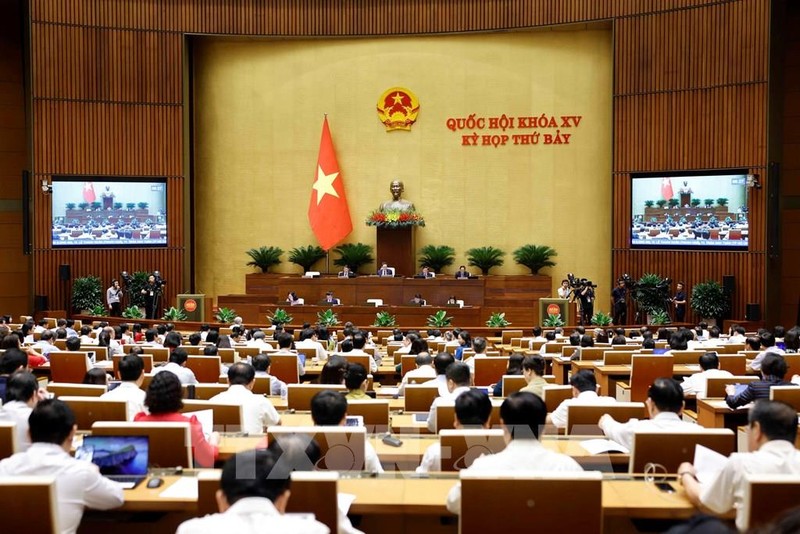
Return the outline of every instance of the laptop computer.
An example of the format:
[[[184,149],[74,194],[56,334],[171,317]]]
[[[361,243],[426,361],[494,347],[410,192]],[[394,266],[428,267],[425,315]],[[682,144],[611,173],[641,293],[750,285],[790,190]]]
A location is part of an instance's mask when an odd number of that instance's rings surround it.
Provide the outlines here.
[[[86,459],[97,465],[102,475],[121,484],[124,489],[132,489],[147,477],[149,456],[149,438],[145,436],[100,436],[88,435],[83,438],[83,443],[74,456],[79,459]]]

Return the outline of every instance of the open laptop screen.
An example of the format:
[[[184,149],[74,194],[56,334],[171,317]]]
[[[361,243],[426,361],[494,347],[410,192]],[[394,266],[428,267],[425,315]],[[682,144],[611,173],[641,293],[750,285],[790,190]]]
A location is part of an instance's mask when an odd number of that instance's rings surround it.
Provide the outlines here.
[[[101,474],[106,475],[118,475],[143,476],[147,474],[149,450],[149,441],[147,436],[98,436],[88,435],[84,437],[80,455],[75,455],[90,460],[99,467]]]

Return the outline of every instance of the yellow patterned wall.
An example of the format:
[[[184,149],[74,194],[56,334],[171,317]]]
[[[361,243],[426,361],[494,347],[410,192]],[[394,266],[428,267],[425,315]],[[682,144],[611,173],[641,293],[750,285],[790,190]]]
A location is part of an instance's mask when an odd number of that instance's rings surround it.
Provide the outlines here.
[[[306,216],[313,180],[324,112],[328,117],[355,228],[347,241],[375,244],[375,230],[362,222],[369,212],[389,197],[389,182],[397,177],[405,183],[406,196],[426,218],[427,226],[418,230],[417,245],[446,244],[456,248],[456,265],[463,263],[466,249],[489,244],[507,250],[506,265],[492,272],[520,275],[529,271],[515,264],[510,253],[523,243],[547,244],[558,250],[557,267],[543,272],[553,275],[555,286],[567,271],[596,280],[601,295],[610,290],[611,230],[612,46],[610,30],[580,30],[341,40],[261,40],[197,38],[194,60],[196,274],[197,290],[214,295],[244,292],[244,274],[256,271],[245,266],[247,248],[273,244],[285,249],[315,243]],[[578,128],[553,128],[571,134],[569,145],[538,145],[462,146],[461,133],[447,129],[447,118],[474,115],[478,117],[555,115],[560,126],[563,115],[582,116]],[[404,86],[416,93],[422,107],[412,131],[386,132],[376,115],[377,98],[391,86]],[[276,271],[298,273],[300,268],[285,261]],[[479,135],[503,131],[477,130]]]

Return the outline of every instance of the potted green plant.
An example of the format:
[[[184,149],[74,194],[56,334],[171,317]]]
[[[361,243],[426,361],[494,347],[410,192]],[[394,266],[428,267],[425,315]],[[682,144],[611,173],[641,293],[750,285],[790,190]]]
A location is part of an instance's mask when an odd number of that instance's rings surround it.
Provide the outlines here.
[[[89,315],[97,317],[105,316],[107,315],[107,311],[106,307],[101,304],[98,304],[89,310]]]
[[[666,310],[656,310],[649,316],[649,324],[654,325],[665,325],[671,323],[670,318]]]
[[[285,310],[281,308],[276,308],[272,315],[267,315],[267,320],[274,326],[290,324],[294,317]]]
[[[655,203],[653,200],[645,200],[644,204],[646,208],[652,208]]]
[[[125,204],[126,209],[130,211],[134,209],[136,207],[136,203],[132,202],[129,202]]]
[[[425,324],[429,327],[442,328],[450,326],[452,322],[452,316],[448,316],[444,310],[439,310],[428,317]]]
[[[706,207],[710,207],[713,206],[714,202],[714,200],[709,198],[703,200],[703,202]]]
[[[311,271],[313,266],[320,260],[326,257],[326,253],[320,246],[312,245],[308,245],[304,247],[296,247],[290,250],[288,258],[291,263],[298,265],[302,268],[303,272]]]
[[[660,199],[656,201],[656,206],[657,204],[658,208],[663,209],[667,204],[667,200],[663,199]]]
[[[676,198],[672,198],[668,200],[668,204],[670,208],[674,208],[678,206],[680,201]]]
[[[372,254],[372,246],[360,242],[358,243],[348,243],[340,245],[333,250],[341,256],[338,259],[334,260],[334,264],[341,267],[348,266],[352,272],[358,272],[359,268],[374,261]]]
[[[138,208],[142,210],[144,210],[148,209],[149,205],[147,202],[138,202],[137,205]]]
[[[728,202],[728,199],[724,197],[719,197],[721,198],[717,198],[716,201],[718,206],[723,207],[727,206]]]
[[[542,323],[542,327],[562,327],[566,325],[560,314],[548,314],[548,316]]]
[[[592,325],[601,326],[608,326],[612,324],[613,319],[610,315],[600,311],[595,312],[590,321]]]
[[[479,268],[483,275],[487,275],[491,268],[504,265],[504,260],[505,252],[498,248],[490,246],[484,246],[467,250],[466,254],[469,265]]]
[[[260,269],[262,273],[267,273],[272,266],[281,264],[281,259],[280,258],[284,251],[280,247],[272,246],[262,246],[262,247],[250,249],[245,253],[252,259],[246,265],[256,267]]]
[[[187,317],[186,313],[182,309],[175,307],[171,307],[164,310],[163,320],[172,321],[186,321]]]
[[[235,310],[228,308],[224,307],[220,307],[216,313],[215,318],[219,323],[228,324],[232,323],[237,316]]]
[[[503,328],[508,326],[512,324],[505,317],[505,312],[493,312],[490,316],[486,323],[486,327],[497,328]]]
[[[78,204],[78,209],[86,211],[90,206],[91,205],[87,202],[82,202]]]
[[[701,202],[701,200],[697,198],[693,198],[690,203],[692,207],[696,208],[700,206]]]
[[[96,211],[98,211],[102,209],[102,203],[99,201],[94,201],[90,203],[91,210]]]
[[[66,209],[69,210],[73,210],[76,208],[76,204],[75,203],[69,202],[70,203],[66,203]]]
[[[102,290],[100,278],[95,276],[87,276],[74,279],[72,286],[72,304],[73,310],[80,311],[87,311],[95,309],[98,306],[103,307]],[[100,314],[105,314],[105,310]]]
[[[636,288],[631,293],[631,297],[637,304],[639,311],[651,316],[656,310],[665,310],[667,300],[669,296],[668,292],[669,290],[668,284],[664,278],[657,274],[651,273],[646,273],[638,280]]]
[[[690,304],[693,311],[710,324],[715,324],[729,309],[729,299],[722,285],[716,281],[712,280],[698,283],[692,288]]]
[[[123,310],[122,315],[123,318],[136,319],[141,319],[145,317],[144,313],[142,311],[140,307],[134,306],[129,306]]]
[[[441,272],[444,268],[453,264],[455,259],[455,251],[452,247],[444,245],[426,245],[420,249],[419,253],[420,259],[419,261],[420,267],[427,267],[434,272]]]
[[[381,311],[376,313],[376,317],[373,323],[373,326],[380,327],[392,327],[396,326],[396,316],[392,315],[387,311]]]
[[[557,256],[557,252],[552,248],[548,246],[540,246],[531,244],[527,244],[520,247],[513,252],[513,256],[516,263],[524,266],[530,269],[532,275],[537,275],[542,268],[555,266],[555,262],[551,261],[551,257]]]
[[[136,271],[131,275],[132,277],[131,282],[126,287],[126,292],[128,296],[130,306],[143,308],[145,305],[145,296],[142,291],[147,285],[148,278],[150,273],[143,271]]]
[[[123,205],[119,202],[114,202],[113,205],[113,209],[116,210],[121,210]]]
[[[326,310],[317,313],[317,321],[320,326],[331,327],[338,325],[340,322],[337,315],[330,308]]]

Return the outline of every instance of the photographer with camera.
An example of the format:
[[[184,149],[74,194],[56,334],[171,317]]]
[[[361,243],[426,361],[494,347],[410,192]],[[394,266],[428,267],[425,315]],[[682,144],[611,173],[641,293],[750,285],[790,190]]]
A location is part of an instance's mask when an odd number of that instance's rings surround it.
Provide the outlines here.
[[[587,324],[591,324],[591,319],[593,315],[593,308],[595,296],[594,289],[597,286],[592,284],[590,280],[585,280],[582,287],[578,293],[578,297],[581,303],[581,325]]]
[[[147,319],[157,319],[156,315],[158,311],[160,303],[160,298],[162,293],[163,287],[166,283],[161,277],[159,271],[154,271],[154,273],[149,275],[147,285],[140,291],[145,297],[145,313]]]
[[[627,316],[627,304],[626,300],[627,292],[626,283],[625,279],[621,278],[618,281],[618,285],[612,291],[613,313],[613,325],[620,325],[625,324]]]

